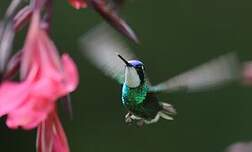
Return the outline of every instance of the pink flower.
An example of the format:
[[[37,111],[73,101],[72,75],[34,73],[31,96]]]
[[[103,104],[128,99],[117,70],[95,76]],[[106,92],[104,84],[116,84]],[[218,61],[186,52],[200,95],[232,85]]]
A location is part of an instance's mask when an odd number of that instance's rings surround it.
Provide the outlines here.
[[[251,152],[252,146],[252,142],[237,142],[239,143],[235,143],[231,145],[227,148],[225,152]]]
[[[53,111],[53,112],[49,114],[46,120],[38,127],[37,132],[37,152],[69,152],[69,148],[66,136],[62,127],[56,111]]]
[[[85,0],[68,0],[68,1],[73,7],[77,9],[86,8],[87,6],[87,4]]]
[[[245,85],[252,85],[252,63],[250,60],[249,62],[245,62],[243,68],[242,72],[243,82]]]
[[[11,128],[21,127],[25,129],[31,129],[36,127],[47,119],[49,113],[52,113],[55,109],[56,102],[59,98],[68,94],[76,89],[78,82],[78,73],[75,65],[71,58],[66,53],[60,58],[54,45],[41,25],[39,12],[34,12],[31,23],[22,53],[20,77],[21,75],[21,82],[5,81],[0,86],[0,117],[7,114],[7,126]]]

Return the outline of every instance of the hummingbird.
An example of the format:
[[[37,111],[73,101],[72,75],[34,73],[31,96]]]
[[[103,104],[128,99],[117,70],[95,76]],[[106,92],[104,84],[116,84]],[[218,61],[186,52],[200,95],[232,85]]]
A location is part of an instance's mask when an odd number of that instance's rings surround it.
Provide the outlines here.
[[[164,92],[171,93],[177,91],[196,92],[214,88],[235,80],[239,78],[239,74],[240,68],[237,56],[233,53],[226,54],[211,60],[195,68],[156,85],[151,84],[147,75],[144,63],[136,58],[136,57],[129,48],[117,34],[110,28],[104,24],[101,24],[96,27],[84,35],[80,40],[81,49],[85,57],[106,75],[118,81],[118,83],[122,85],[121,96],[121,102],[128,112],[125,116],[125,122],[128,124],[133,124],[139,126],[155,123],[161,118],[168,120],[172,120],[176,113],[175,109],[171,104],[162,101],[157,97],[158,93]]]
[[[125,117],[125,119],[126,123],[130,123],[135,122],[138,126],[142,126],[144,124],[150,124],[158,121],[160,117],[161,117],[168,120],[172,120],[172,116],[176,114],[176,112],[172,105],[169,104],[164,102],[160,102],[154,93],[153,93],[149,91],[150,87],[148,85],[148,80],[146,80],[145,72],[144,69],[144,65],[141,61],[137,60],[132,60],[126,61],[128,60],[124,59],[119,53],[118,56],[125,64],[125,79],[122,88],[122,101],[123,105],[127,108],[129,112]]]

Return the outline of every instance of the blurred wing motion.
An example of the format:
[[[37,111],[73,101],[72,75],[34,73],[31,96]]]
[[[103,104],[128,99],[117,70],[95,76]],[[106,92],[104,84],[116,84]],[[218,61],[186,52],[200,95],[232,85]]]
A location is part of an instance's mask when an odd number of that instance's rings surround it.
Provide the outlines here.
[[[184,73],[168,80],[167,81],[152,87],[151,87],[150,91],[154,92],[158,92],[167,91],[165,92],[182,91],[180,90],[192,92],[195,91],[203,91],[207,89],[215,88],[216,87],[232,81],[238,79],[240,76],[240,67],[239,62],[237,57],[234,53],[231,53],[224,55],[214,59],[204,64]]]
[[[84,34],[80,41],[81,48],[84,55],[87,58],[96,66],[107,75],[112,78],[115,79],[121,84],[124,82],[124,75],[125,65],[120,59],[117,55],[118,53],[125,57],[125,58],[129,60],[134,58],[134,55],[130,53],[129,49],[127,47],[122,41],[117,34],[110,27],[105,25],[106,24],[101,24],[96,27],[86,34]]]

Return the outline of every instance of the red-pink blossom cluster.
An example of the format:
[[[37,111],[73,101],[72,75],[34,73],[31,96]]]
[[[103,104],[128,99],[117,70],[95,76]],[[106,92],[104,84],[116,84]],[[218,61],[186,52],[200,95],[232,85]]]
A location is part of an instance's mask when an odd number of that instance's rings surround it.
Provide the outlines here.
[[[49,22],[42,18],[42,9],[45,4],[40,1],[35,1],[33,5],[25,7],[19,11],[15,17],[9,17],[14,20],[10,23],[6,23],[12,28],[14,33],[26,22],[30,22],[29,28],[26,37],[23,48],[18,51],[6,65],[1,72],[2,76],[2,81],[0,85],[0,117],[7,116],[6,124],[10,128],[14,129],[18,128],[29,129],[37,128],[37,152],[69,152],[69,148],[66,136],[59,120],[57,112],[57,101],[75,90],[79,82],[78,71],[76,65],[69,55],[65,53],[60,57],[59,53],[55,45],[48,35],[48,28]],[[20,74],[18,80],[12,80],[12,78],[16,73]],[[0,45],[4,48],[0,51],[11,51],[3,47],[6,45]],[[3,42],[7,43],[5,38]],[[3,31],[7,31],[5,28]]]
[[[27,130],[37,128],[37,152],[69,152],[69,148],[66,136],[57,113],[57,101],[67,96],[77,88],[79,81],[78,71],[74,62],[66,52],[60,55],[54,43],[50,38],[50,29],[52,17],[52,0],[30,0],[28,5],[24,5],[23,0],[12,0],[3,20],[0,23],[0,117],[6,116],[6,124],[9,128],[14,129],[21,128]],[[121,4],[122,0],[119,2],[113,1],[113,7],[104,0],[67,0],[75,9],[87,8],[88,7],[93,9],[97,12],[108,22],[120,32],[133,41],[137,41],[137,38],[123,19],[119,17],[116,9],[117,5]],[[12,47],[14,40],[16,34],[27,25],[29,25],[27,34],[22,48],[15,52]]]

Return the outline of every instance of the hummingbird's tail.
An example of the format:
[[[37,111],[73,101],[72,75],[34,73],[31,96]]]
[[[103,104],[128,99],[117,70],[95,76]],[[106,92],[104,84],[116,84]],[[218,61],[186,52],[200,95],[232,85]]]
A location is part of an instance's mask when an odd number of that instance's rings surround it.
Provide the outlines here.
[[[167,120],[173,120],[173,117],[172,116],[176,115],[176,111],[174,107],[170,104],[163,102],[161,102],[162,109],[159,113],[159,116]]]

